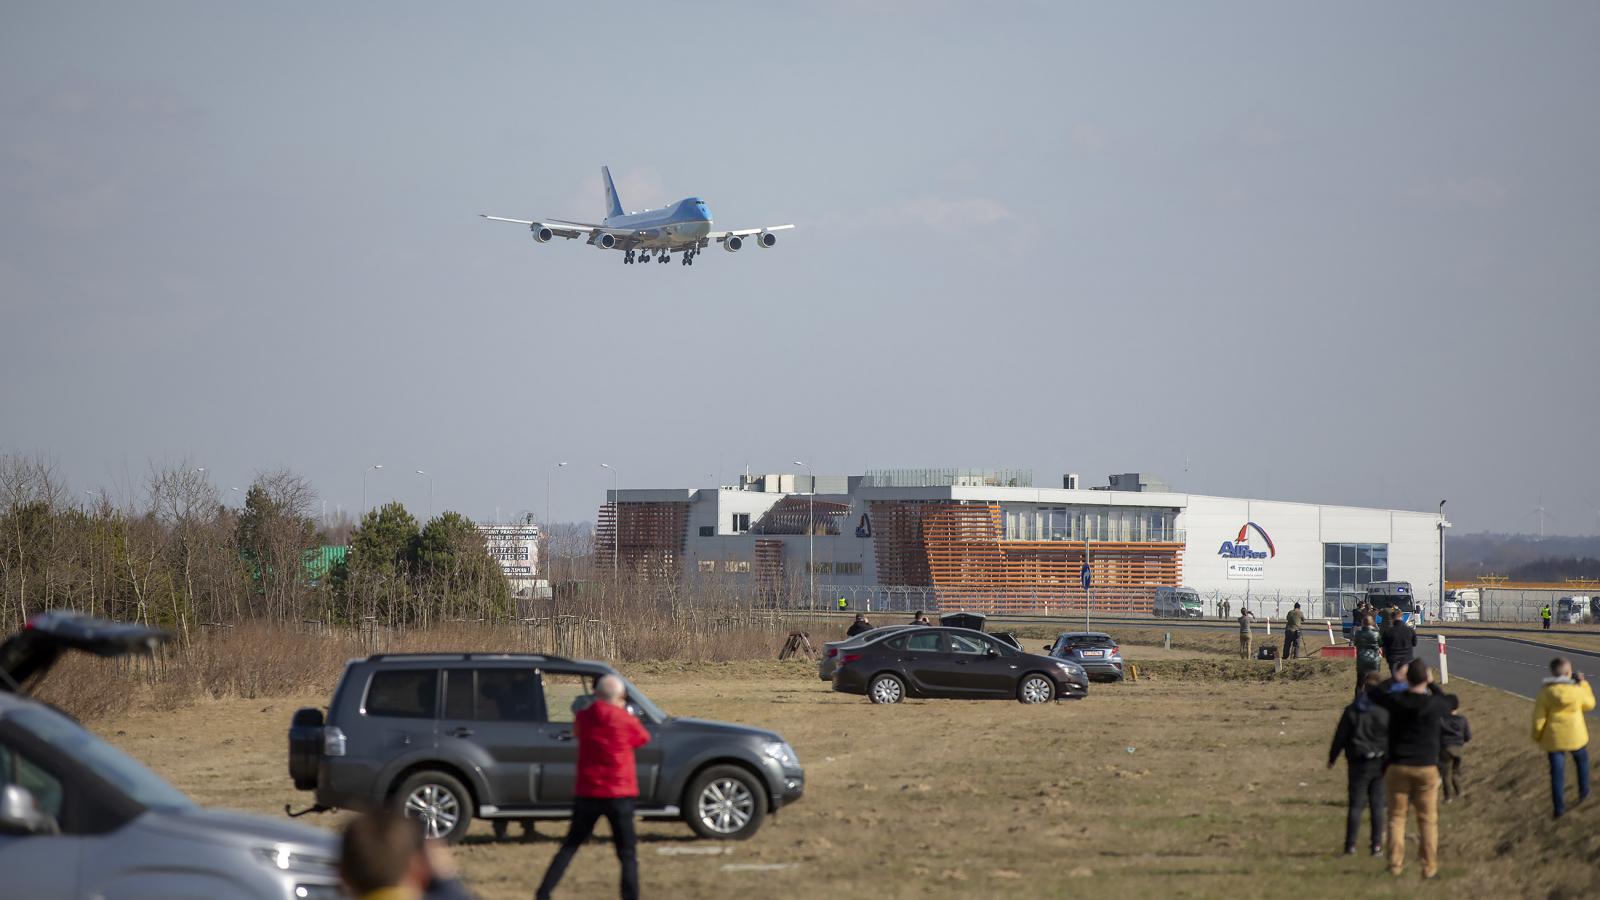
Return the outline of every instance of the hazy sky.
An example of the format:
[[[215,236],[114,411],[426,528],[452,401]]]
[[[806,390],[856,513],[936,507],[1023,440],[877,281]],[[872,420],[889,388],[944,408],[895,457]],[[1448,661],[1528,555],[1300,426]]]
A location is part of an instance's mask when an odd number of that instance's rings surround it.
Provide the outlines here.
[[[9,2],[0,7],[0,450],[45,454],[77,488],[136,485],[154,459],[205,465],[224,489],[283,464],[309,475],[331,506],[360,507],[363,468],[381,462],[370,493],[424,511],[432,471],[437,505],[483,519],[544,508],[546,470],[564,458],[553,496],[557,518],[592,518],[616,464],[624,487],[703,485],[804,460],[826,473],[899,466],[1030,466],[1043,486],[1074,470],[1096,485],[1111,471],[1149,471],[1194,492],[1431,509],[1444,496],[1461,528],[1535,531],[1542,502],[1549,532],[1600,529],[1600,5],[1589,3],[1226,4],[688,3],[639,8],[589,4],[289,4]],[[701,195],[722,227],[797,222],[774,251],[708,252],[693,266],[634,266],[577,242],[537,246],[524,230],[476,216],[598,218],[600,164],[610,164],[629,209]]]

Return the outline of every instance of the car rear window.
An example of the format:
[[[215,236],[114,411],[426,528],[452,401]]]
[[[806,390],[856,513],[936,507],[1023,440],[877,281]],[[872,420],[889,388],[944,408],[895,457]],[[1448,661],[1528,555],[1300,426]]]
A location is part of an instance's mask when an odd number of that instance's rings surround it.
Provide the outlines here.
[[[370,716],[413,718],[431,718],[435,713],[438,670],[431,669],[404,669],[380,671],[372,675],[363,711]]]
[[[1116,646],[1115,640],[1106,636],[1081,636],[1067,639],[1067,646],[1073,649],[1109,649]]]

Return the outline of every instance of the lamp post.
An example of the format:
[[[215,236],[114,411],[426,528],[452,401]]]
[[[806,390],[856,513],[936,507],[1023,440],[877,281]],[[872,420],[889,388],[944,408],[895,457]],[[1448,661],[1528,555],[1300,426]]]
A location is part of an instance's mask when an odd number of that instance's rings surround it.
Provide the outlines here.
[[[552,475],[555,471],[567,466],[567,461],[561,461],[547,471],[547,496],[545,526],[545,570],[546,580],[550,585],[553,598],[553,539],[551,527],[552,487]]]
[[[815,577],[814,534],[815,525],[814,512],[814,501],[816,492],[815,475],[812,467],[801,461],[795,459],[794,464],[806,469],[811,480],[808,503],[808,521],[807,525],[808,545],[808,571],[809,585],[808,608],[815,608]]]
[[[427,477],[428,481],[428,514],[430,521],[433,517],[433,478],[431,474],[420,468],[415,470],[415,474]]]
[[[618,486],[618,473],[616,468],[607,463],[601,462],[601,467],[610,470],[613,476],[613,489],[612,493],[613,507],[613,565],[614,587],[619,581],[620,523],[620,496]]]
[[[1445,530],[1448,526],[1444,517],[1444,509],[1447,501],[1442,499],[1439,503],[1439,568],[1438,573],[1439,595],[1439,616],[1442,621],[1444,616],[1445,572]]]
[[[370,472],[376,470],[383,470],[383,464],[375,464],[363,470],[363,519],[368,511],[367,488],[367,477]]]

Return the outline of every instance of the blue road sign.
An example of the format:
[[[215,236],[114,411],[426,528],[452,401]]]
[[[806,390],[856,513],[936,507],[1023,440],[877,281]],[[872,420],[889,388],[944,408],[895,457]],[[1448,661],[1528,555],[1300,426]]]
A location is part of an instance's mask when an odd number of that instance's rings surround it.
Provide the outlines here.
[[[1084,590],[1089,590],[1092,584],[1091,571],[1088,564],[1083,564],[1080,569],[1080,576],[1081,584]]]

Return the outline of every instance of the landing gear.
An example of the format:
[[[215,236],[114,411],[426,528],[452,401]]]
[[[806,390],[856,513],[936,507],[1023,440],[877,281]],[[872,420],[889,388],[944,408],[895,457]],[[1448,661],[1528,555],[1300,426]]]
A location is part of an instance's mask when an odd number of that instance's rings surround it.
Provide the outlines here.
[[[658,256],[658,263],[662,264],[666,264],[670,262],[670,251],[663,251]]]
[[[642,263],[649,262],[650,260],[649,252],[645,250],[641,250],[638,254],[637,261]]]
[[[633,264],[635,260],[635,256],[634,251],[630,250],[625,251],[624,260],[624,264]]]

